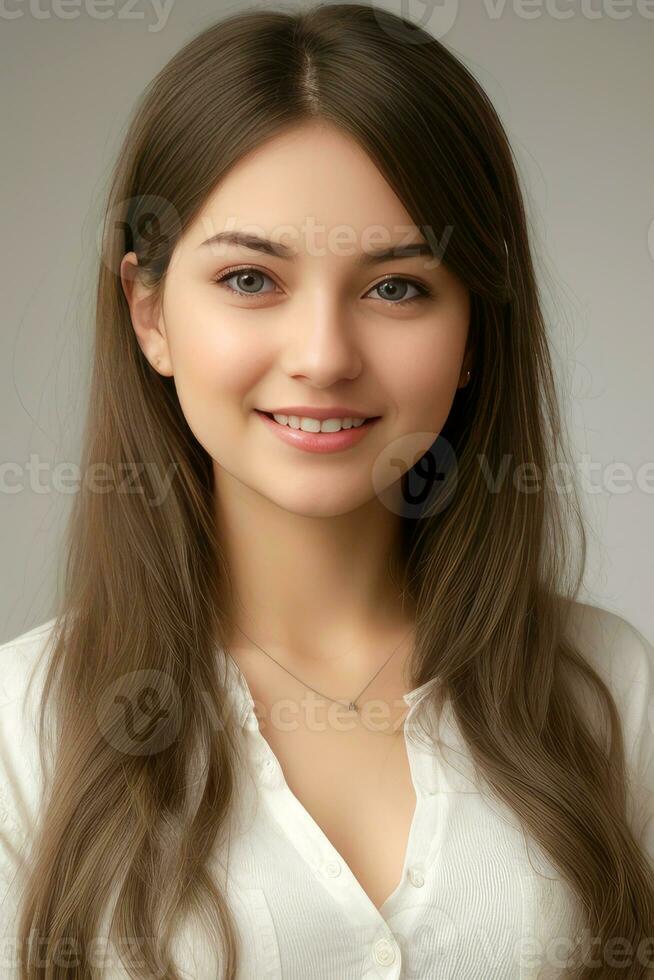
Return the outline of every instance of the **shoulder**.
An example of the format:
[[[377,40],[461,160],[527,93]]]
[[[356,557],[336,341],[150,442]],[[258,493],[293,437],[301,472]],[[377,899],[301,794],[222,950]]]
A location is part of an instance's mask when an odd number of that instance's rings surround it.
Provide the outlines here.
[[[580,642],[586,645],[588,654],[597,654],[597,661],[599,668],[617,652],[627,651],[627,658],[624,667],[634,666],[641,671],[650,661],[653,650],[652,644],[636,626],[616,612],[579,600],[570,603],[570,616],[568,624],[570,630]]]
[[[631,800],[636,809],[633,815],[636,830],[654,862],[654,645],[636,626],[617,613],[587,603],[575,602],[571,606],[566,632],[580,653],[606,684],[615,701],[621,723]]]
[[[654,647],[650,641],[636,626],[620,615],[607,609],[581,602],[573,602],[571,606],[566,632],[586,661],[592,666],[605,682],[616,700],[616,705],[623,715],[630,735],[635,736],[644,723],[651,736],[651,726],[654,722],[652,698],[654,694]]]
[[[13,930],[25,858],[29,852],[30,842],[37,824],[44,784],[39,751],[37,722],[40,697],[57,619],[53,618],[0,645],[0,938],[14,938]]]
[[[0,645],[0,745],[6,744],[8,738],[22,737],[25,733],[23,727],[28,711],[35,706],[39,686],[47,666],[48,656],[56,622],[54,618]]]
[[[15,693],[28,678],[28,676],[43,658],[52,637],[57,618],[53,618],[0,645],[0,697],[4,700],[4,695]]]
[[[51,638],[56,620],[52,619],[0,645],[0,843],[10,847],[26,836],[37,813],[41,786],[36,722],[38,706]]]
[[[0,940],[15,942],[14,933],[23,868],[23,861],[28,852],[40,807],[43,785],[38,747],[37,713],[49,645],[56,619],[52,619],[0,645]]]

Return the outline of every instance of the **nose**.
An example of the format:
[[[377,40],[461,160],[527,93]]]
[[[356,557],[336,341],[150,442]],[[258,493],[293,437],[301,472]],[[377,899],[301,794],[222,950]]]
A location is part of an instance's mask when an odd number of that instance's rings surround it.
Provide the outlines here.
[[[357,329],[356,319],[341,300],[333,294],[329,296],[321,295],[305,303],[299,303],[289,318],[287,329],[283,331],[283,345],[280,355],[282,367],[289,376],[305,378],[318,388],[327,387],[341,380],[356,378],[361,370],[363,362],[360,333]]]

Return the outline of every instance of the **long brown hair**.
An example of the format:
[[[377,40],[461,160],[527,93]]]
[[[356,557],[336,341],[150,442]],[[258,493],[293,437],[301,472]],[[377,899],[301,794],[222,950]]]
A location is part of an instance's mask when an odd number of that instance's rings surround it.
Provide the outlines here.
[[[137,466],[142,493],[101,492],[82,480],[66,540],[66,568],[39,717],[41,761],[45,771],[46,733],[53,755],[21,910],[19,935],[22,979],[93,976],[87,961],[72,969],[47,956],[65,938],[83,952],[99,929],[107,897],[115,895],[115,936],[142,937],[133,952],[148,973],[179,980],[171,950],[174,935],[187,914],[200,915],[224,953],[225,977],[234,978],[238,951],[226,897],[208,870],[208,858],[225,839],[238,777],[237,743],[227,726],[217,726],[228,692],[216,667],[216,643],[226,643],[233,606],[228,571],[214,519],[212,463],[187,426],[172,381],[152,370],[138,345],[118,272],[122,255],[135,249],[142,275],[159,291],[176,242],[216,185],[238,160],[284,128],[320,117],[340,127],[365,149],[420,227],[431,229],[438,240],[452,227],[444,262],[470,289],[475,367],[471,384],[458,392],[442,436],[455,451],[457,486],[447,506],[436,506],[428,495],[423,513],[404,515],[400,569],[418,609],[411,675],[416,686],[438,675],[479,772],[551,858],[578,896],[592,934],[604,942],[618,935],[636,946],[654,920],[653,875],[626,819],[625,759],[618,711],[609,690],[565,635],[569,612],[581,583],[587,547],[576,489],[563,495],[546,479],[537,493],[519,492],[511,479],[489,493],[479,458],[496,473],[509,453],[512,465],[551,475],[568,454],[517,174],[507,136],[488,98],[470,72],[435,38],[390,13],[359,4],[326,4],[298,14],[256,10],[221,20],[190,41],[149,84],[130,123],[110,185],[99,270],[94,361],[82,461],[83,473],[123,474]],[[106,692],[135,698],[144,671],[153,673],[164,718],[150,752],[135,752]],[[605,745],[578,710],[569,683],[573,674],[596,690],[611,728]],[[27,952],[31,930],[47,940],[45,970]],[[569,976],[592,977],[598,974],[584,964]],[[133,978],[145,975],[126,955],[125,964]],[[172,471],[172,483],[160,501],[161,480]]]

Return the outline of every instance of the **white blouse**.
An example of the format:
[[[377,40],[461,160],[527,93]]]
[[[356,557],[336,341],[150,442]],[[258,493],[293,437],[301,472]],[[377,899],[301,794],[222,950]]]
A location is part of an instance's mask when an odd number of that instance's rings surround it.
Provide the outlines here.
[[[434,980],[531,980],[565,976],[565,959],[582,924],[575,896],[535,840],[527,835],[516,817],[475,773],[448,700],[436,721],[437,737],[429,748],[411,736],[419,705],[434,681],[406,693],[405,740],[417,800],[400,881],[378,910],[343,858],[287,785],[280,763],[260,731],[247,681],[232,658],[223,656],[244,750],[241,784],[232,818],[228,861],[217,853],[211,868],[227,894],[241,941],[239,980],[354,980],[427,978]],[[14,922],[20,878],[20,855],[27,847],[38,809],[41,780],[34,723],[38,682],[28,700],[25,687],[33,669],[42,674],[52,620],[0,647],[0,978],[18,978]],[[574,603],[573,638],[612,691],[622,718],[631,785],[629,817],[640,842],[654,865],[654,647],[623,617],[584,603]],[[222,962],[197,921],[185,922],[173,951],[182,976],[191,980],[217,980]],[[107,979],[125,978],[115,947],[105,944],[94,961]],[[101,937],[108,936],[109,907]]]

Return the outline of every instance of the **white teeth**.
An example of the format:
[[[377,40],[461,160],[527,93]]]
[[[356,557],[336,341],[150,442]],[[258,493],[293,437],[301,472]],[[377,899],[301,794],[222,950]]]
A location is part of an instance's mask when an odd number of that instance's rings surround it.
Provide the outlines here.
[[[309,432],[335,432],[353,427],[360,427],[366,419],[357,419],[348,418],[340,419],[336,418],[328,419],[322,421],[308,417],[288,416],[281,414],[273,414],[273,417],[278,424],[287,425],[294,429],[299,429]]]

